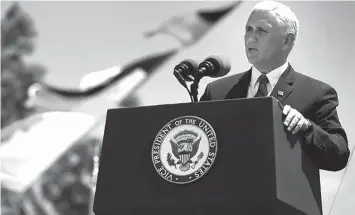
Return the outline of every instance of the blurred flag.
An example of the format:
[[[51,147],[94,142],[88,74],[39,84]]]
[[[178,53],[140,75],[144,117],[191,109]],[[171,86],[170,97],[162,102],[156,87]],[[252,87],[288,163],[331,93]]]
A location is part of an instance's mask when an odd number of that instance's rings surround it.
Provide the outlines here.
[[[100,71],[90,73],[84,76],[81,81],[78,89],[62,89],[44,84],[37,83],[31,86],[28,92],[29,98],[25,104],[29,107],[34,107],[52,110],[71,110],[83,101],[92,96],[96,96],[103,91],[107,90],[108,87],[112,86],[124,81],[124,77],[130,76],[136,73],[137,69],[144,73],[144,82],[156,68],[160,66],[172,56],[178,52],[177,48],[163,52],[144,56],[123,67],[118,66]],[[176,38],[185,46],[195,43],[202,37],[219,21],[241,3],[238,1],[223,7],[211,10],[204,10],[198,11],[188,14],[183,14],[173,17],[155,29],[145,32],[145,37],[152,37],[161,33],[166,33]],[[135,86],[131,86],[132,90],[140,86],[143,82],[139,81]],[[129,104],[133,101],[123,102]],[[129,100],[137,100],[135,99],[129,98]],[[119,92],[117,92],[119,97]]]
[[[144,79],[150,76],[150,74],[154,72],[156,68],[160,66],[177,52],[179,50],[173,49],[164,52],[143,57],[134,61],[123,67],[118,66],[85,75],[80,82],[80,85],[78,89],[62,89],[42,83],[36,83],[29,88],[28,95],[29,98],[26,103],[28,107],[35,108],[40,108],[52,110],[71,110],[76,106],[90,98],[99,94],[104,93],[109,89],[107,88],[120,84],[124,84],[123,82],[128,80],[132,81],[131,77],[138,77],[135,72],[139,70],[141,74],[139,79]],[[138,86],[141,82],[139,82],[131,86],[132,90]],[[119,97],[120,92],[117,90],[117,97]],[[104,108],[110,108],[109,106]],[[141,77],[143,74],[144,78]]]
[[[158,34],[167,34],[175,38],[180,41],[183,46],[189,46],[195,43],[205,35],[213,26],[241,3],[241,1],[237,1],[232,4],[226,7],[216,9],[207,11],[203,10],[190,13],[177,15],[172,17],[157,27],[153,29],[146,31],[144,34],[147,38],[152,37]]]
[[[36,114],[5,127],[2,133],[2,143],[0,147],[1,168],[0,177],[2,183],[1,192],[1,207],[4,208],[4,214],[34,214],[39,215],[54,214],[88,214],[88,207],[90,194],[91,190],[92,160],[94,150],[100,143],[85,138],[95,123],[94,117],[86,114],[70,112],[47,112],[49,113]]]
[[[7,176],[2,179],[2,186],[19,193],[23,192],[37,180],[44,171],[45,171],[77,141],[81,139],[93,127],[95,122],[92,116],[80,113],[68,112],[50,112],[46,113],[36,114],[17,122],[8,127],[4,128],[2,136],[2,143],[0,146],[1,170],[1,176]]]

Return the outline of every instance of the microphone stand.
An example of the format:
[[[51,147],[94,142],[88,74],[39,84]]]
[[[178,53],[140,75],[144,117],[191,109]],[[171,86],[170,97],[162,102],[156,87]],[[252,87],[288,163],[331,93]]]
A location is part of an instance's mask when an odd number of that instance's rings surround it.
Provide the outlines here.
[[[185,81],[184,80],[184,84],[183,85],[185,89],[186,89],[189,94],[191,102],[195,102],[197,101],[196,97],[197,99],[197,94],[195,99],[194,92],[190,91]],[[193,84],[189,87],[192,89],[191,87]]]
[[[194,75],[193,83],[192,83],[190,87],[191,89],[191,93],[193,97],[193,102],[198,102],[198,89],[200,80],[202,79],[204,75],[202,75],[206,72],[206,68],[205,67],[201,67],[203,68],[199,69],[199,72]]]
[[[185,89],[186,89],[189,94],[191,102],[196,102],[197,100],[194,95],[194,91],[193,93],[192,90],[190,91],[186,84],[186,81],[184,85],[183,85]],[[192,89],[191,87],[193,84],[189,87]]]
[[[174,75],[180,83],[188,92],[190,96],[191,102],[194,102],[194,99],[186,83],[186,82],[179,72],[178,73],[175,69],[173,75],[174,73]]]
[[[198,92],[198,88],[199,80],[196,80],[196,78],[190,86],[190,91],[186,83],[186,81],[184,81],[180,80],[181,85],[182,84],[189,94],[191,102],[194,103],[194,102],[198,102],[198,96],[197,98]]]
[[[195,97],[193,97],[193,93],[186,87],[187,90],[190,96],[191,103],[192,102],[196,102]],[[190,87],[191,89],[191,86]]]
[[[198,96],[197,98],[198,93],[198,89],[199,81],[200,81],[199,79],[195,79],[191,85],[190,86],[191,91],[190,96],[194,97],[193,98],[192,102],[198,102]]]

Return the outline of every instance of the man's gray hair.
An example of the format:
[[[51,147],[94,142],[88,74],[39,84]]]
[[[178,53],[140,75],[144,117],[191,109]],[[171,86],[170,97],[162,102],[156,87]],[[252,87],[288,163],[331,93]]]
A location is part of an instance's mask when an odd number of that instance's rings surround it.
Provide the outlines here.
[[[253,11],[255,10],[259,10],[266,11],[274,15],[278,22],[281,23],[285,24],[286,29],[281,33],[285,35],[289,33],[293,33],[295,36],[295,40],[296,40],[299,30],[299,21],[294,12],[287,6],[281,3],[273,1],[262,1],[254,6]]]

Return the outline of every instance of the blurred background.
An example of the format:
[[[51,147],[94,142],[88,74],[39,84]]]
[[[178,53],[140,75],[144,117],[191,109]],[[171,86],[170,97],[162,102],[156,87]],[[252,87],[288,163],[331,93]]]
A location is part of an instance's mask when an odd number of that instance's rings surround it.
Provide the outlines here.
[[[107,109],[151,105],[191,102],[187,92],[176,80],[172,73],[175,65],[187,58],[201,61],[213,53],[228,58],[232,64],[230,75],[248,70],[250,66],[244,52],[244,26],[256,1],[153,1],[132,2],[108,1],[80,1],[76,2],[64,1],[51,2],[41,1],[1,1],[1,143],[0,147],[1,169],[1,214],[39,215],[44,214],[74,214],[81,215],[92,214],[92,204]],[[341,122],[348,135],[350,150],[354,151],[355,134],[353,126],[355,102],[353,96],[353,67],[355,44],[353,37],[355,30],[355,2],[319,1],[284,1],[297,15],[300,22],[299,38],[289,60],[295,70],[328,83],[337,90],[340,102],[338,109]],[[355,208],[352,200],[355,196],[355,162],[352,154],[347,168],[338,172],[321,171],[322,196],[324,215],[351,215]],[[200,97],[205,87],[212,78],[203,78],[198,91]]]

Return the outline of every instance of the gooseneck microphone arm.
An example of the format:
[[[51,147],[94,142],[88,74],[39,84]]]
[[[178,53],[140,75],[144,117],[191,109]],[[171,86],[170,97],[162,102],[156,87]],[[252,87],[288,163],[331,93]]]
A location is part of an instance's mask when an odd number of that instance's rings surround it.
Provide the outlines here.
[[[201,67],[203,68],[199,69],[199,72],[195,74],[193,82],[190,87],[191,93],[193,98],[193,102],[198,102],[198,93],[199,83],[201,79],[203,76],[204,75],[200,75],[205,73],[206,69],[205,67]]]
[[[191,88],[192,99],[193,98],[192,102],[198,102],[198,88],[199,82],[195,81],[191,84],[190,88]]]
[[[178,72],[180,71],[174,70],[174,75],[182,86],[186,89],[189,94],[191,102],[194,102],[194,100],[192,96],[191,92],[188,87],[186,83],[186,82],[181,74],[181,73]]]
[[[186,59],[178,64],[174,69],[174,75],[181,85],[188,91],[191,101],[192,102],[194,102],[194,99],[191,92],[188,87],[186,82],[190,82],[194,80],[194,77],[191,75],[195,73],[196,73],[197,67],[197,63],[192,60],[188,59]]]

